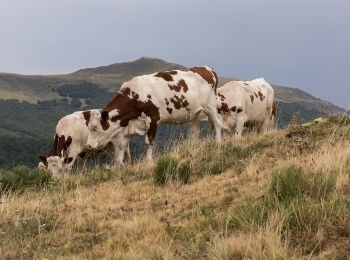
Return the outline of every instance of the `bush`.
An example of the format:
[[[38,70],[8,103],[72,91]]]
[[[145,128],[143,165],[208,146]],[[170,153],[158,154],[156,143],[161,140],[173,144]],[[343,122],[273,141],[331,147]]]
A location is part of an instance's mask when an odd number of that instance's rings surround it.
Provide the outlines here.
[[[44,187],[49,184],[52,180],[52,175],[48,172],[36,169],[31,169],[26,166],[18,166],[10,170],[0,170],[0,193],[4,193],[8,191],[20,191],[24,189],[29,187],[40,188]]]

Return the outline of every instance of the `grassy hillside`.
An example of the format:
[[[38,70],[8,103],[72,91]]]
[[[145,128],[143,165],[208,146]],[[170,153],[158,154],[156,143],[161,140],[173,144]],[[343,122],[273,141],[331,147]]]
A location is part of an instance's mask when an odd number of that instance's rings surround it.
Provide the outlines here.
[[[120,88],[121,84],[135,76],[159,71],[183,68],[183,66],[158,59],[142,57],[136,61],[112,64],[107,66],[85,69],[66,75],[34,76],[0,73],[0,167],[9,167],[21,163],[32,166],[37,164],[37,154],[46,154],[49,149],[57,121],[63,116],[78,110],[83,110],[102,107],[113,97],[115,92]],[[310,120],[327,114],[340,113],[345,111],[327,102],[318,99],[299,89],[274,86],[278,103],[278,126],[286,125],[295,113],[301,120]],[[162,147],[166,144],[166,127],[162,127],[159,132],[158,144]],[[140,148],[137,152],[142,152],[140,139],[136,139],[134,147]],[[232,78],[220,77],[219,82],[220,86]],[[19,153],[26,159],[18,161]],[[22,145],[26,140],[28,145]]]
[[[333,117],[324,122],[304,127],[297,125],[260,135],[251,134],[237,141],[225,140],[221,147],[206,139],[183,141],[167,153],[162,155],[152,164],[142,162],[123,168],[107,170],[98,168],[79,176],[68,176],[62,180],[52,180],[49,175],[22,167],[0,172],[0,252],[3,258],[50,258],[168,259],[347,259],[350,253],[350,144],[350,118]]]

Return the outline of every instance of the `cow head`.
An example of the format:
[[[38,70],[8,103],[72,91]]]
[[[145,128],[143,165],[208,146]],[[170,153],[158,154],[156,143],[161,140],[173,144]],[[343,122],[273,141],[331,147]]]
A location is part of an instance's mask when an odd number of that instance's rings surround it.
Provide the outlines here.
[[[59,177],[63,176],[64,172],[68,170],[73,159],[72,157],[67,158],[56,156],[48,156],[50,157],[39,156],[41,162],[39,162],[38,167],[40,169],[46,170],[50,172],[51,172],[54,177]]]
[[[125,129],[125,127],[120,126],[119,121],[114,122],[110,119],[111,113],[106,111],[98,112],[100,111],[92,111],[88,125],[89,132],[87,140],[87,144],[88,148],[96,150],[104,148],[112,139]],[[113,116],[117,116],[117,112],[113,110]]]

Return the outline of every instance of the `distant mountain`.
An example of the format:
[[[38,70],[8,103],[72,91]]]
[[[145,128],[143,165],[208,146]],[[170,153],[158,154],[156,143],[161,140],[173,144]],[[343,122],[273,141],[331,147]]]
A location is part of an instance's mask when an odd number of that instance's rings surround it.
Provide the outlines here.
[[[94,68],[82,69],[67,75],[22,75],[6,73],[0,73],[0,166],[11,166],[20,162],[33,165],[39,152],[45,154],[49,148],[57,121],[63,116],[74,111],[101,107],[106,104],[120,87],[122,83],[136,76],[166,70],[181,69],[186,67],[181,65],[167,62],[160,59],[144,57],[131,62],[118,63]],[[343,113],[344,109],[338,107],[329,102],[318,99],[304,91],[296,88],[291,88],[274,85],[278,107],[279,118],[277,123],[281,126],[287,124],[293,114],[297,114],[301,119],[308,120],[329,114]],[[219,77],[219,86],[235,78]],[[169,135],[169,131],[161,130],[159,136]]]

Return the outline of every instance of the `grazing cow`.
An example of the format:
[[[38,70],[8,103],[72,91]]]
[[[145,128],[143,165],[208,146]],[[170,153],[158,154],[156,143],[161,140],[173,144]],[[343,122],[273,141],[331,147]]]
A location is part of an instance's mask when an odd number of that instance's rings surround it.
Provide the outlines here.
[[[88,139],[88,143],[91,148],[96,149],[105,145],[115,136],[120,134],[120,147],[125,146],[129,142],[130,134],[138,133],[142,135],[146,134],[145,142],[147,146],[147,160],[152,160],[152,151],[158,125],[161,123],[177,124],[186,122],[190,122],[191,128],[198,133],[197,122],[198,115],[202,111],[207,115],[215,131],[216,141],[220,143],[221,137],[222,120],[217,111],[215,95],[218,81],[216,73],[210,67],[195,67],[191,69],[167,71],[135,77],[129,81],[123,84],[121,88],[113,99],[102,109],[101,116],[97,113],[92,113],[88,127],[90,131]],[[124,148],[121,148],[120,157],[117,158],[121,162]]]
[[[259,132],[263,132],[272,126],[276,117],[276,107],[274,101],[274,91],[270,84],[268,84],[262,77],[251,81],[233,81],[226,83],[223,87],[218,88],[217,93],[218,112],[219,112],[223,119],[223,130],[230,130],[235,129],[234,136],[236,137],[240,137],[245,126],[249,127],[256,126]]]
[[[65,171],[70,171],[72,168],[75,162],[77,162],[78,169],[84,163],[85,159],[102,159],[109,156],[112,160],[112,162],[115,161],[115,155],[119,150],[115,140],[112,140],[99,150],[94,150],[88,149],[87,140],[89,131],[87,126],[89,122],[91,113],[95,113],[100,114],[99,110],[95,109],[96,110],[78,111],[66,116],[60,119],[56,127],[56,133],[54,138],[54,142],[50,151],[48,157],[43,156],[39,156],[41,161],[38,166],[38,168],[44,168],[49,170],[55,176],[62,176]],[[127,146],[125,158],[130,159],[130,154],[128,146]]]

